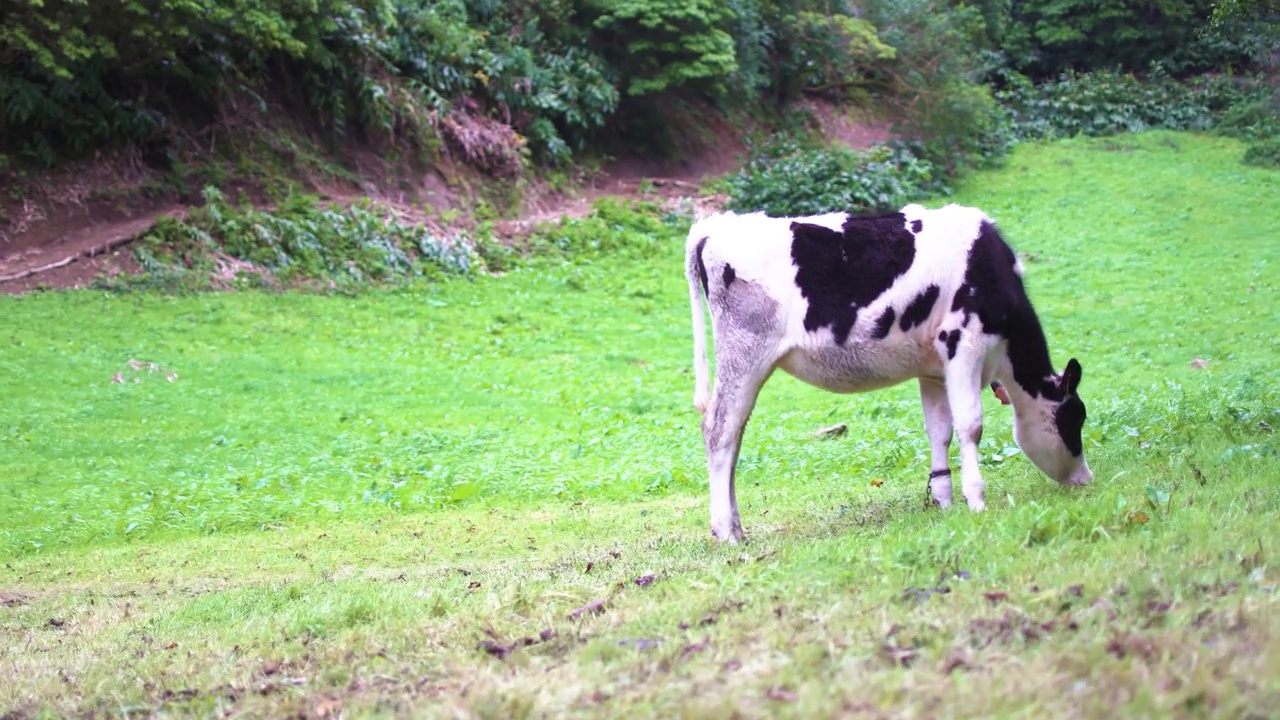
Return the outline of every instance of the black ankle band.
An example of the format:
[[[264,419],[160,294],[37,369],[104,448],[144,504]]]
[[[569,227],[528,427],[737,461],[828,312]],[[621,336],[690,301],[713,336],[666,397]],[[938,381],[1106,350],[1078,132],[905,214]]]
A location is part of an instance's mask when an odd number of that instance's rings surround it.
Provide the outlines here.
[[[931,472],[929,476],[930,480],[940,477],[945,476],[950,476],[952,471],[948,468],[945,469],[937,470]]]

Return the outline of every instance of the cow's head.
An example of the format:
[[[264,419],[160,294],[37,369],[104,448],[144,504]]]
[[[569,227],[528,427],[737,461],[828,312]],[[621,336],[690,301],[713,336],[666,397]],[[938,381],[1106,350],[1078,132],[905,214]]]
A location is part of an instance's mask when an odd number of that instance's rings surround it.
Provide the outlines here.
[[[1078,361],[1072,357],[1062,373],[1056,377],[1051,387],[1026,411],[1017,412],[1014,427],[1015,440],[1026,457],[1045,474],[1062,484],[1085,485],[1093,478],[1084,456],[1082,430],[1086,417],[1086,407],[1078,393],[1082,370]]]

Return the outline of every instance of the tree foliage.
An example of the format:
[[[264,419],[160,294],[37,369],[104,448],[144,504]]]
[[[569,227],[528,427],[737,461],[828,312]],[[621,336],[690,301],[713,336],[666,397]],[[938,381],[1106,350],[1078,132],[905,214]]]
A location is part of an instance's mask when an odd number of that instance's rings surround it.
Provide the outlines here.
[[[1280,19],[1280,1],[1274,0],[1217,0],[1213,5],[1213,10],[1210,20],[1215,27],[1237,20],[1261,20],[1275,23]]]
[[[601,31],[600,38],[606,48],[614,48],[609,54],[625,81],[627,94],[635,96],[655,93],[678,87],[702,87],[716,91],[722,90],[726,79],[737,70],[732,37],[721,28],[728,15],[727,7],[715,0],[610,0],[602,6],[603,13],[593,21],[593,27]]]
[[[1232,66],[1238,69],[1260,60],[1262,54],[1274,48],[1277,37],[1273,29],[1258,23],[1233,23],[1207,28],[1210,18],[1223,13],[1223,4],[1214,0],[985,0],[985,15],[1001,18],[992,28],[991,39],[1013,68],[1037,78],[1054,77],[1066,71],[1088,71],[1100,69],[1142,71],[1155,64],[1174,72],[1192,73]],[[1273,0],[1227,0],[1232,8],[1260,6]]]
[[[1277,34],[1259,13],[1275,0],[1238,0],[1212,7],[1209,0],[980,0],[973,5],[947,0],[626,0],[112,0],[0,0],[0,168],[17,161],[47,165],[130,144],[149,162],[168,165],[183,148],[220,146],[218,136],[275,123],[281,111],[331,140],[347,137],[385,149],[450,152],[496,174],[510,174],[527,161],[559,163],[608,136],[644,144],[646,134],[685,132],[661,126],[664,109],[688,102],[770,108],[806,94],[887,106],[900,118],[903,133],[920,144],[928,160],[951,171],[998,143],[990,80],[1002,87],[1023,74],[1039,81],[1102,68],[1142,71],[1154,66],[1173,74],[1246,66],[1275,52]],[[1230,20],[1202,33],[1214,8]]]
[[[0,19],[0,57],[7,71],[0,79],[0,152],[44,164],[128,143],[164,160],[173,141],[262,121],[278,108],[300,111],[333,138],[353,134],[363,141],[433,146],[439,137],[466,157],[507,157],[510,151],[473,144],[528,145],[542,161],[564,161],[607,127],[625,100],[677,95],[726,102],[783,101],[807,90],[838,94],[867,83],[873,66],[894,56],[894,48],[880,39],[877,28],[842,0],[557,0],[527,4],[481,0],[6,0]],[[487,131],[494,121],[512,130],[508,133]]]

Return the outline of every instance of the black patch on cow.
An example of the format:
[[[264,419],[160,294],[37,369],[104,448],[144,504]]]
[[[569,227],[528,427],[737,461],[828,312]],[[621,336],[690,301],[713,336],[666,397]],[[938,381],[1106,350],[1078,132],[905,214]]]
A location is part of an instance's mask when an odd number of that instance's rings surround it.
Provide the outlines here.
[[[925,322],[928,318],[940,294],[940,287],[931,284],[928,288],[915,297],[904,311],[899,324],[901,330],[906,331]]]
[[[896,313],[893,307],[887,307],[876,322],[872,335],[874,339],[883,339],[888,336],[894,322]]]
[[[792,258],[797,267],[795,282],[808,302],[808,309],[804,319],[804,328],[810,332],[830,326],[836,343],[843,344],[856,322],[859,309],[868,305],[892,286],[895,280],[909,269],[915,257],[914,236],[906,229],[904,216],[899,212],[880,216],[849,216],[839,232],[819,225],[799,222],[792,222]]]
[[[939,341],[945,343],[947,350],[947,355],[948,359],[954,359],[961,334],[960,329],[954,329],[949,332],[945,331],[940,332],[938,337]]]
[[[723,272],[723,283],[725,287],[730,286],[734,281],[736,277],[736,274],[732,266],[726,263]]]
[[[1082,429],[1086,419],[1086,409],[1084,404],[1078,397],[1071,395],[1056,409],[1054,418],[1057,431],[1068,451],[1075,457],[1081,456],[1083,451],[1082,434]]]
[[[911,222],[911,229],[913,233],[918,233],[922,232],[923,224],[920,219],[916,219]]]
[[[697,268],[702,286],[704,295],[709,296],[708,277],[705,265],[703,259],[703,251],[708,239],[704,237],[697,244],[695,248],[695,253]]]
[[[1045,396],[1053,400],[1061,400],[1065,394],[1052,379],[1054,372],[1042,328],[1020,278],[1013,270],[1017,258],[991,221],[982,221],[978,235],[969,252],[965,277],[952,302],[952,310],[964,312],[966,325],[971,316],[976,315],[981,321],[984,333],[1000,335],[1008,340],[1008,352],[1013,371],[1013,379],[1032,397]]]

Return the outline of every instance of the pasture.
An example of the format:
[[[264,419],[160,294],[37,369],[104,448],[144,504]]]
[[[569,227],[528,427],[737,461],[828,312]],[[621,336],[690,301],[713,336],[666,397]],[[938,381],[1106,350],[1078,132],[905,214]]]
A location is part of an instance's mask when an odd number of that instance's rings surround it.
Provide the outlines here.
[[[1241,166],[1237,141],[1160,132],[1020,147],[1003,168],[967,177],[952,200],[984,208],[1021,256],[1057,368],[1073,355],[1084,364],[1085,447],[1096,478],[1086,489],[1060,489],[1015,453],[1008,409],[984,392],[986,514],[924,508],[928,454],[915,384],[855,397],[825,394],[779,373],[766,385],[746,433],[737,480],[747,546],[714,545],[708,534],[705,465],[692,394],[690,321],[682,264],[686,224],[670,222],[658,251],[572,263],[546,259],[504,275],[347,297],[257,292],[171,296],[83,291],[0,298],[0,717],[156,715],[514,717],[557,715],[649,717],[1266,716],[1280,706],[1280,437],[1280,173]],[[813,431],[841,421],[847,434],[818,440]]]

